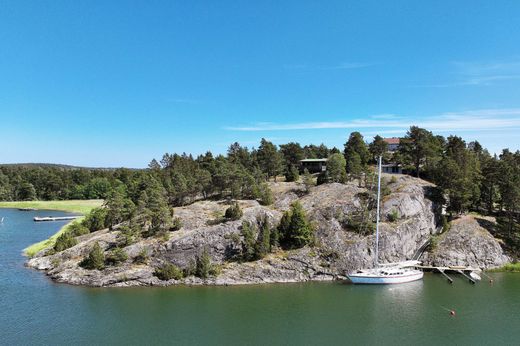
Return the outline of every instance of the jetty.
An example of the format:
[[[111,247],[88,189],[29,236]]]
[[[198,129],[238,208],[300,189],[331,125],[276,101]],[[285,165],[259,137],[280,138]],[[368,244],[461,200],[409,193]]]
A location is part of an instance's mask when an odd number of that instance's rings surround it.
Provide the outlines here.
[[[466,278],[470,283],[474,284],[478,281],[480,281],[480,276],[479,274],[483,272],[480,268],[476,268],[463,266],[453,266],[445,267],[427,266],[419,265],[415,267],[422,269],[424,271],[440,272],[447,280],[451,284],[453,283],[453,279],[447,273],[454,274],[459,274]]]
[[[77,216],[72,216],[54,217],[51,216],[47,217],[35,217],[32,219],[36,222],[53,221],[58,221],[73,220],[79,217]]]

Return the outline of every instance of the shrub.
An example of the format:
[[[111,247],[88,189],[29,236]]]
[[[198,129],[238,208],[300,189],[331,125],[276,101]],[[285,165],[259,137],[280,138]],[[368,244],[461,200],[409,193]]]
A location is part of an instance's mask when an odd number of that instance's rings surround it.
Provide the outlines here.
[[[209,275],[213,277],[220,275],[220,274],[222,270],[222,266],[220,265],[212,265],[209,272]]]
[[[93,247],[89,253],[88,257],[83,260],[80,264],[83,268],[92,270],[95,269],[100,270],[104,269],[105,262],[105,258],[104,253],[100,246],[98,242],[96,242]]]
[[[86,227],[81,223],[77,222],[74,222],[68,226],[68,232],[70,232],[72,236],[76,237],[90,233],[89,229]]]
[[[328,172],[326,171],[321,173],[320,173],[317,178],[317,185],[321,185],[330,182],[330,178]]]
[[[391,190],[388,185],[389,185],[385,178],[381,179],[381,196],[383,197],[387,196],[391,194]]]
[[[274,201],[273,195],[272,192],[267,183],[264,183],[260,185],[260,196],[259,200],[260,204],[266,206],[271,205]]]
[[[514,272],[516,273],[520,272],[520,262],[516,262],[512,263],[509,263],[499,268],[498,268],[491,271],[502,272]]]
[[[376,228],[376,224],[370,219],[366,218],[362,215],[358,215],[354,214],[345,220],[347,228],[351,231],[355,232],[359,234],[364,235],[373,234]]]
[[[188,266],[183,269],[183,273],[184,277],[192,276],[196,274],[196,264],[194,260],[190,260]]]
[[[239,202],[234,202],[225,212],[225,213],[224,217],[229,220],[237,220],[241,218],[243,214],[243,212],[240,207],[238,203]]]
[[[183,278],[183,273],[180,268],[175,265],[171,263],[165,263],[159,267],[155,268],[154,275],[160,279],[160,280],[167,281],[172,279],[179,280]]]
[[[400,217],[400,216],[397,210],[394,209],[387,215],[388,221],[393,222],[397,221]]]
[[[105,228],[106,223],[107,211],[105,208],[94,208],[85,218],[82,222],[82,223],[85,227],[89,229],[90,232],[94,232],[101,229]]]
[[[397,182],[397,178],[394,176],[392,176],[390,180],[390,184],[395,184]]]
[[[280,237],[279,232],[277,227],[272,227],[271,229],[270,240],[271,250],[273,250],[273,248],[279,247],[280,243]]]
[[[444,215],[442,215],[442,233],[449,231],[449,230],[451,226],[446,216]]]
[[[140,235],[140,230],[138,226],[134,224],[133,225],[127,226],[122,226],[118,228],[120,232],[117,237],[118,245],[121,247],[125,247],[130,245],[136,242]]]
[[[199,257],[197,255],[196,262],[195,275],[200,278],[205,279],[209,277],[212,265],[211,267],[211,260],[208,253],[207,252],[205,248]]]
[[[430,238],[430,249],[431,251],[435,251],[437,249],[439,242],[439,235],[432,235]]]
[[[134,263],[139,264],[145,264],[147,263],[149,259],[149,255],[147,249],[145,248],[143,248],[133,260]]]
[[[60,235],[57,239],[55,243],[53,248],[56,252],[60,252],[64,250],[74,246],[78,243],[76,239],[74,237],[71,232],[67,231],[66,231]]]
[[[183,225],[182,222],[182,220],[178,217],[174,217],[172,221],[172,225],[171,226],[170,231],[177,231],[181,229]]]
[[[125,250],[121,248],[117,247],[109,253],[107,257],[105,262],[109,265],[118,265],[124,262],[128,259],[128,256]]]
[[[312,176],[307,169],[304,170],[303,183],[304,183],[306,192],[309,193],[311,188],[311,187],[315,185],[314,180]]]
[[[286,169],[285,174],[286,182],[293,182],[298,180],[299,178],[299,174],[298,170],[295,166],[291,164]]]

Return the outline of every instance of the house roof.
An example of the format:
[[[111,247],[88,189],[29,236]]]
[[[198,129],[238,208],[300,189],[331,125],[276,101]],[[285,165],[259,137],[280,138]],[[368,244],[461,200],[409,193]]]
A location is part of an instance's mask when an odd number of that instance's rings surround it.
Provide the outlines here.
[[[305,159],[298,161],[301,162],[325,162],[329,159],[325,158],[320,158],[322,159]]]
[[[383,140],[388,144],[399,144],[400,142],[400,138],[396,137],[391,137],[393,138],[384,138]]]

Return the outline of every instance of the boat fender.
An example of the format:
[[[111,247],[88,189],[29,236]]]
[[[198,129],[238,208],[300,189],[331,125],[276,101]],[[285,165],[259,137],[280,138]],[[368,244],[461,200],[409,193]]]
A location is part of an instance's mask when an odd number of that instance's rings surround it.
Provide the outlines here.
[[[450,310],[450,314],[451,316],[455,316],[456,314],[457,313],[453,310]]]

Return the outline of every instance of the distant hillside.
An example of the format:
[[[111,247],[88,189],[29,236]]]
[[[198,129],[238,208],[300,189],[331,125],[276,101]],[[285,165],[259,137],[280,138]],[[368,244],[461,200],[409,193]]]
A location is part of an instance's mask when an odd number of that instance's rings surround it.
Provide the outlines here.
[[[112,167],[84,167],[68,165],[63,164],[43,163],[16,163],[14,164],[0,164],[0,167],[9,167],[32,168],[55,168],[65,170],[87,169],[90,170],[114,170],[118,168]],[[129,169],[135,169],[134,167]]]

